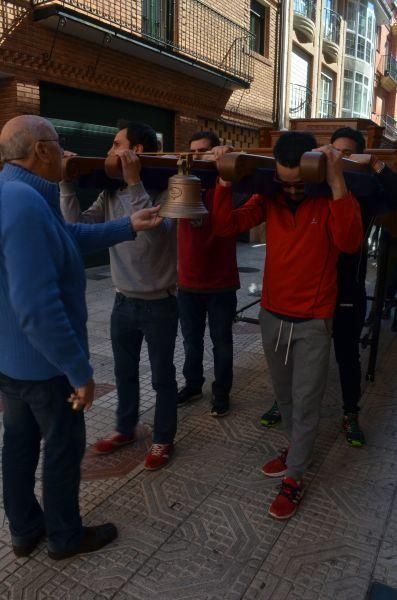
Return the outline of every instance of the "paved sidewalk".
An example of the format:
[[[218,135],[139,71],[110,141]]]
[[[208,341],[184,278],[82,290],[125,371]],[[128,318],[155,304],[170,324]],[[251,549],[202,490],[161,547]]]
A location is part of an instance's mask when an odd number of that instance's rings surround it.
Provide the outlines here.
[[[84,462],[81,502],[86,524],[113,520],[121,533],[113,545],[95,554],[55,563],[47,557],[44,544],[28,559],[15,560],[0,503],[0,594],[0,600],[106,600],[271,600],[364,599],[372,579],[397,587],[397,337],[389,332],[390,321],[384,329],[376,382],[367,387],[363,400],[362,422],[369,444],[360,450],[348,447],[340,430],[340,392],[335,366],[332,359],[313,464],[306,480],[307,494],[296,516],[288,522],[278,522],[267,516],[267,508],[276,493],[277,481],[265,479],[259,468],[284,445],[281,429],[266,430],[259,425],[259,416],[273,401],[266,363],[263,357],[258,325],[239,323],[235,325],[235,384],[233,390],[233,409],[229,416],[218,420],[209,417],[209,408],[212,361],[210,341],[206,339],[205,364],[207,379],[204,399],[180,410],[176,456],[166,469],[150,473],[142,470],[142,461],[151,439],[143,426],[141,442],[106,458],[94,456],[89,446]],[[108,329],[113,292],[107,266],[87,271],[90,339],[99,395],[87,419],[88,444],[92,445],[98,437],[112,430],[116,399]],[[255,299],[247,290],[260,283],[264,248],[239,247],[239,266],[244,270],[259,269],[241,273],[244,287],[239,294],[239,307]],[[154,399],[146,350],[141,362],[142,421],[151,424]],[[176,363],[180,383],[183,360],[182,339],[178,336]],[[257,315],[257,306],[246,313],[253,317]]]

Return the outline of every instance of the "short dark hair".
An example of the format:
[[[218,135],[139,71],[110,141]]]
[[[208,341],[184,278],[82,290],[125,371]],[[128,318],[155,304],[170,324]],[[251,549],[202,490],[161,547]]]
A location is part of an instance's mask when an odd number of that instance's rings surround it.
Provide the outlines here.
[[[192,135],[189,141],[189,147],[191,143],[191,142],[196,141],[203,139],[207,139],[209,140],[211,144],[211,148],[221,145],[221,142],[217,134],[211,131],[198,131]]]
[[[127,129],[127,136],[131,148],[138,144],[142,144],[144,152],[157,152],[158,148],[157,135],[153,128],[144,123],[135,122],[123,120],[121,120],[117,123],[119,131],[123,129]]]
[[[365,140],[363,134],[359,130],[348,127],[343,127],[336,130],[332,135],[331,139],[331,143],[340,138],[348,138],[352,140],[356,143],[357,149],[357,153],[363,153],[365,146]]]
[[[310,151],[317,147],[317,143],[315,138],[310,132],[304,132],[290,131],[282,134],[275,145],[273,152],[276,161],[283,166],[293,168],[299,166],[301,157],[305,152]]]

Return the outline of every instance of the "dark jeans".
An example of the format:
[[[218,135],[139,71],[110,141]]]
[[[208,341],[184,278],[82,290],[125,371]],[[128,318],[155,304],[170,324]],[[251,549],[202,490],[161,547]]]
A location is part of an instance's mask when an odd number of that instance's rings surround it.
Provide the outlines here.
[[[178,302],[181,326],[184,343],[185,355],[185,361],[183,371],[187,386],[193,390],[201,390],[204,381],[203,370],[204,336],[207,313],[210,335],[213,345],[214,368],[215,380],[212,386],[212,391],[215,396],[223,397],[228,396],[232,386],[233,374],[233,347],[232,326],[236,311],[237,304],[236,291],[209,293],[198,293],[179,290],[178,295]]]
[[[342,391],[344,413],[355,413],[359,412],[359,408],[358,404],[361,397],[361,371],[359,347],[361,334],[365,319],[366,311],[366,305],[365,290],[363,290],[360,297],[355,302],[352,307],[337,306],[334,317],[333,326],[333,333],[335,354],[339,369],[340,380]]]
[[[156,392],[156,401],[153,436],[154,443],[172,443],[175,437],[177,425],[177,387],[175,375],[174,356],[175,342],[177,333],[178,315],[176,298],[172,296],[157,300],[144,300],[128,298],[117,292],[111,318],[111,336],[115,367],[115,373],[118,395],[117,419],[116,430],[125,435],[131,435],[139,419],[139,403],[140,399],[139,380],[139,369],[140,355],[143,337],[147,343],[152,375],[152,385]]]
[[[49,549],[55,552],[71,551],[79,545],[82,533],[82,526],[79,509],[80,464],[85,450],[85,428],[83,412],[75,411],[67,401],[72,389],[65,377],[57,377],[43,381],[27,381],[15,380],[0,373],[0,388],[3,394],[4,416],[3,473],[3,490],[5,511],[9,520],[13,545],[26,545],[45,529],[47,533]],[[34,493],[35,475],[40,453],[40,440],[44,438],[43,489],[43,511]]]

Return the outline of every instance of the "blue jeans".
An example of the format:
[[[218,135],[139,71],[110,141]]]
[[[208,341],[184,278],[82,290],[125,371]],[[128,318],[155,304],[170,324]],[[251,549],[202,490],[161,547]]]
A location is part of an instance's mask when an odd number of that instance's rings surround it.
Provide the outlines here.
[[[179,290],[178,295],[178,302],[181,326],[184,343],[185,355],[185,361],[183,371],[187,387],[195,391],[201,390],[204,381],[203,370],[204,336],[207,313],[210,335],[213,346],[214,368],[215,380],[212,385],[213,396],[227,397],[231,391],[233,376],[233,346],[232,327],[236,311],[237,304],[236,291],[230,291],[211,293],[198,293]]]
[[[117,292],[111,318],[111,338],[114,357],[116,382],[118,394],[117,419],[116,430],[125,435],[131,435],[139,419],[139,369],[140,355],[143,337],[147,343],[152,375],[152,385],[156,392],[156,401],[153,436],[153,443],[172,443],[175,437],[177,425],[177,387],[175,374],[174,357],[175,342],[177,333],[178,315],[176,298],[172,296],[157,300],[144,300],[128,298]]]
[[[85,431],[84,416],[82,412],[74,411],[67,401],[72,389],[66,378],[62,376],[43,381],[29,381],[15,380],[0,373],[0,389],[3,394],[4,416],[3,475],[3,490],[5,511],[9,520],[12,543],[18,546],[28,544],[46,529],[49,550],[56,552],[70,551],[78,546],[82,535],[82,526],[78,502],[80,478],[80,465],[85,449]],[[34,493],[35,475],[39,458],[41,438],[44,440],[43,485],[43,511]]]

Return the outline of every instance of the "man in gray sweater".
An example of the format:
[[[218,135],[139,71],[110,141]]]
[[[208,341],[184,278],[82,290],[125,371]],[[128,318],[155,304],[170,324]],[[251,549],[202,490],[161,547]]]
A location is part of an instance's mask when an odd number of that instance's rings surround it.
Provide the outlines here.
[[[156,402],[153,437],[153,444],[145,460],[145,468],[152,470],[160,468],[170,460],[174,448],[173,444],[177,423],[177,389],[173,359],[178,320],[176,298],[176,228],[173,221],[165,219],[160,227],[152,231],[139,232],[134,242],[125,242],[110,249],[110,261],[112,277],[117,292],[111,318],[111,339],[114,358],[118,400],[116,416],[116,431],[108,437],[97,442],[95,448],[98,453],[107,454],[135,441],[135,429],[139,416],[139,365],[142,342],[146,338],[152,373],[152,384],[156,392]],[[145,189],[140,178],[140,162],[136,152],[157,152],[157,139],[154,130],[147,125],[136,123],[128,123],[121,126],[107,155],[118,155],[121,159],[124,184],[115,191],[104,190],[86,211],[81,212],[73,184],[64,181],[60,184],[62,213],[68,222],[96,223],[113,220],[150,206],[156,203]]]

